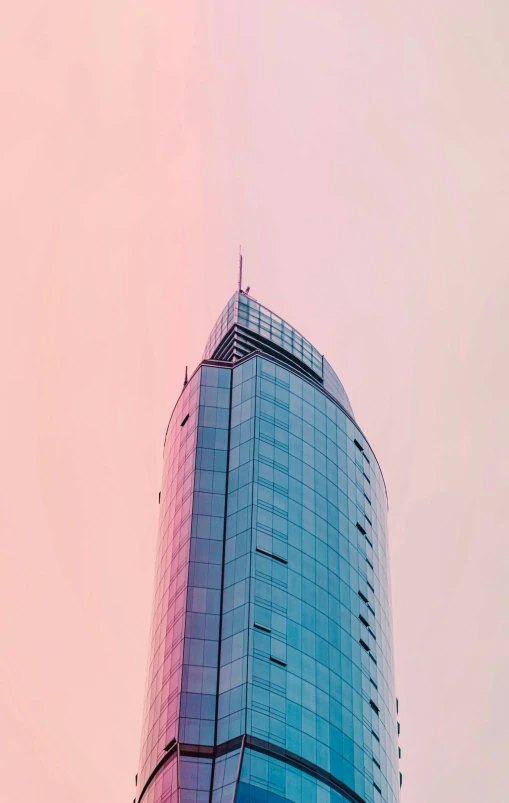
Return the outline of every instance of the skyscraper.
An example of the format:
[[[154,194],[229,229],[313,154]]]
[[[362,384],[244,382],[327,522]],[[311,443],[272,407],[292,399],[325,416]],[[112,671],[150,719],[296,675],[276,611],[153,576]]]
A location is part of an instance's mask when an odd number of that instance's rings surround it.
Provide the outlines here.
[[[399,801],[397,701],[395,697],[387,540],[387,495],[379,464],[356,420],[342,384],[325,358],[290,325],[240,290],[229,301],[211,332],[201,363],[185,385],[172,414],[165,439],[152,633],[136,803],[190,802],[205,803],[380,803]]]

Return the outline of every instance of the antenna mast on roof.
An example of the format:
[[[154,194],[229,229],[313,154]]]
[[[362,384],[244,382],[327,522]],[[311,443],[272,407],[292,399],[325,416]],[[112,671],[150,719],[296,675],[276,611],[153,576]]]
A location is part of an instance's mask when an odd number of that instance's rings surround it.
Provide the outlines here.
[[[184,387],[184,388],[187,386],[188,382],[188,366],[186,366],[185,369]]]
[[[239,249],[239,275],[238,290],[241,294],[242,292],[242,277],[243,263],[243,259],[241,250],[241,246]]]

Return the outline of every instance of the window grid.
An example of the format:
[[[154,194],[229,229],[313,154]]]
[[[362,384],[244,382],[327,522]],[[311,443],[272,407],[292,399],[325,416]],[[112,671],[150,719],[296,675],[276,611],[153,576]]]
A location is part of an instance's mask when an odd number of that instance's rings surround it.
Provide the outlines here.
[[[386,529],[387,503],[382,475],[367,441],[345,412],[310,382],[272,360],[256,356],[231,369],[203,365],[183,391],[170,422],[164,456],[153,626],[138,789],[142,788],[170,741],[212,747],[248,734],[310,761],[368,802],[398,803],[399,777]],[[215,759],[180,756],[178,773],[173,757],[156,776],[143,799],[151,803],[174,802],[179,777],[181,800],[205,803],[212,782],[214,803],[232,803],[239,771],[238,801],[302,801],[342,801],[347,799],[333,787],[273,757],[246,749],[243,756],[238,750]],[[216,336],[220,339],[236,313],[234,304],[218,322]],[[274,318],[283,340],[291,338],[282,320]],[[259,326],[268,324],[259,311]]]

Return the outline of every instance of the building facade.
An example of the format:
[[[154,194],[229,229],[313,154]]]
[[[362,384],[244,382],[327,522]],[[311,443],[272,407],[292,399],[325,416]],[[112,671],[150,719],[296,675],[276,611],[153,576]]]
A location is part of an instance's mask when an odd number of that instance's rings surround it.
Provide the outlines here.
[[[211,332],[201,363],[184,388],[171,417],[165,440],[153,620],[136,803],[397,803],[399,796],[397,701],[395,697],[387,533],[387,495],[380,467],[355,418],[342,384],[323,356],[292,327],[243,292],[236,292]]]

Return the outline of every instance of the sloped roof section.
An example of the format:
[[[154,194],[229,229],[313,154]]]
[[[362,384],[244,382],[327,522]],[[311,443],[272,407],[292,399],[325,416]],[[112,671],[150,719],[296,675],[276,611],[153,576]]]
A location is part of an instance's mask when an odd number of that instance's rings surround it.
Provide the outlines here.
[[[354,418],[353,410],[341,381],[324,356],[304,337],[293,327],[270,310],[243,292],[237,291],[227,303],[211,332],[207,342],[203,356],[203,360],[220,360],[234,362],[255,351],[264,352],[286,363],[295,370],[305,375],[311,380],[320,385]]]

